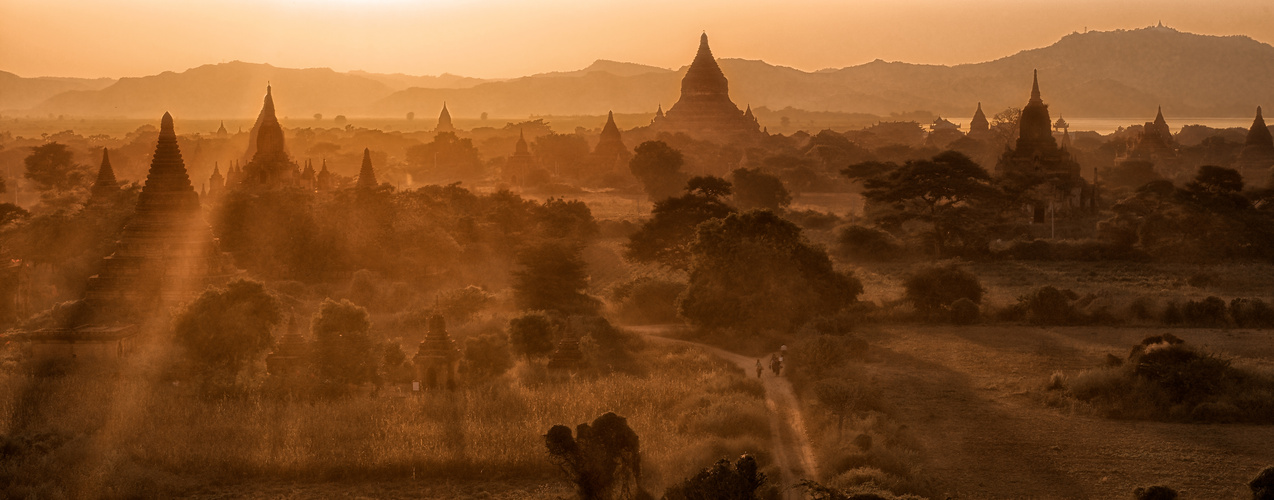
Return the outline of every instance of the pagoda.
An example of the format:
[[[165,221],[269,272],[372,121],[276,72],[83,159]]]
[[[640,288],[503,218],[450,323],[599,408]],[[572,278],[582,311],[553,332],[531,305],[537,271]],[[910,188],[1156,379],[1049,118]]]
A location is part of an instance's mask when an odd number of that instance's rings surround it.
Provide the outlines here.
[[[299,326],[296,316],[292,315],[289,320],[287,331],[279,340],[272,351],[266,357],[267,374],[276,377],[285,377],[294,376],[302,372],[305,366],[305,357],[308,345],[305,339],[299,332]]]
[[[103,147],[103,152],[102,159],[97,178],[91,189],[89,200],[87,202],[87,206],[100,206],[113,204],[120,192],[119,184],[113,172],[113,169],[110,163],[107,149]]]
[[[1068,152],[1059,147],[1053,135],[1052,126],[1047,104],[1043,102],[1039,88],[1037,71],[1034,78],[1031,96],[1027,104],[1022,110],[1019,126],[1019,135],[1014,148],[1007,148],[995,167],[997,175],[1020,174],[1035,174],[1053,177],[1062,177],[1073,180],[1079,177],[1079,165]]]
[[[305,190],[312,191],[316,189],[316,172],[312,166],[312,161],[307,159],[305,163],[305,167],[301,174],[299,182],[300,186]]]
[[[613,112],[609,112],[607,121],[602,130],[599,141],[592,153],[593,163],[605,171],[612,171],[618,169],[617,165],[625,165],[632,155],[622,140],[621,133],[614,121]]]
[[[531,174],[537,168],[535,156],[529,151],[528,144],[524,137],[524,134],[520,129],[519,134],[519,138],[515,144],[515,150],[506,160],[505,165],[502,171],[502,177],[505,182],[509,182],[521,186],[527,181]]]
[[[165,112],[157,145],[146,181],[139,196],[134,215],[125,227],[113,254],[104,258],[100,272],[89,279],[85,300],[95,319],[125,319],[152,312],[159,306],[172,305],[192,298],[215,280],[229,276],[234,271],[218,248],[210,228],[203,216],[199,200],[190,180],[177,144],[172,117]]]
[[[417,379],[425,389],[442,388],[454,388],[456,384],[458,362],[460,358],[460,352],[448,335],[444,318],[440,315],[435,314],[429,318],[429,330],[424,340],[420,342],[417,354],[413,358]]]
[[[285,149],[284,133],[277,119],[270,86],[268,86],[262,110],[251,133],[247,155],[251,159],[243,166],[239,185],[244,187],[269,189],[296,185],[299,177],[299,166],[290,159]]]
[[[445,102],[444,101],[435,130],[435,134],[447,132],[448,133],[453,133],[456,131],[453,125],[451,116],[448,110]]]
[[[981,107],[980,101],[970,123],[969,131],[967,135],[974,138],[979,138],[989,134],[989,123]]]
[[[369,148],[365,148],[359,174],[356,185],[356,192],[358,197],[363,197],[370,193],[374,192],[379,185],[377,182],[374,169],[371,161]]]
[[[328,170],[325,159],[324,159],[321,166],[321,170],[316,175],[316,190],[323,192],[330,191],[336,188],[336,182],[335,175]]]
[[[1162,162],[1176,159],[1176,144],[1160,108],[1154,122],[1145,122],[1142,132],[1135,145],[1123,156],[1116,159],[1117,164],[1127,161],[1143,161],[1157,164]]]
[[[682,80],[680,99],[661,118],[657,115],[651,126],[657,131],[683,132],[694,137],[719,141],[760,136],[759,126],[754,119],[749,119],[729,97],[727,80],[717,63],[708,44],[708,38],[705,32],[701,37],[698,52]]]
[[[1270,170],[1274,163],[1274,140],[1262,116],[1262,109],[1258,105],[1255,119],[1247,134],[1244,146],[1240,153],[1235,166],[1242,176],[1246,185],[1256,187],[1266,187],[1270,182]]]

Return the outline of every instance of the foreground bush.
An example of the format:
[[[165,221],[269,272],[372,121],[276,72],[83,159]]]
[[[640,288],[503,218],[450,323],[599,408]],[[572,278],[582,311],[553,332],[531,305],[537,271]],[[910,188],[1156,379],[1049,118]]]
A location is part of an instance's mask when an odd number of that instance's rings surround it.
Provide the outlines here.
[[[953,264],[927,268],[916,272],[904,281],[904,298],[915,306],[917,310],[932,319],[947,316],[947,308],[961,299],[977,304],[981,302],[984,290],[977,276]]]
[[[283,320],[280,302],[260,282],[241,280],[230,283],[226,288],[210,288],[176,316],[173,327],[176,343],[184,349],[188,361],[205,383],[223,387],[234,385],[240,372],[269,348],[273,341],[271,331]]]
[[[883,262],[897,260],[904,256],[905,248],[901,241],[888,232],[879,229],[857,225],[844,226],[836,232],[835,254],[841,259],[854,262]]]
[[[609,411],[589,424],[578,424],[574,435],[569,427],[562,425],[554,425],[544,437],[551,459],[575,485],[580,498],[587,500],[603,500],[615,498],[634,498],[645,494],[641,489],[641,465],[639,437],[628,425],[626,419]]]
[[[664,500],[694,500],[705,499],[756,500],[760,498],[758,491],[766,483],[766,474],[759,472],[756,460],[751,455],[742,455],[733,465],[729,460],[723,459],[679,484],[668,488],[663,497]]]
[[[1070,380],[1068,394],[1101,410],[1111,417],[1171,421],[1274,423],[1274,378],[1268,373],[1248,368],[1236,367],[1228,360],[1195,348],[1171,334],[1148,337],[1134,347],[1124,363],[1082,373]]]

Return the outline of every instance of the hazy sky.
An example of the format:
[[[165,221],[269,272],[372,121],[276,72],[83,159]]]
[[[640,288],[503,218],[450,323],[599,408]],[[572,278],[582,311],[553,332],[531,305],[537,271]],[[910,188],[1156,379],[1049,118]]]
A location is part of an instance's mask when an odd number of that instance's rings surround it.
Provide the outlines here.
[[[1177,0],[949,0],[847,1],[655,0],[633,1],[581,0],[64,0],[0,0],[0,69],[24,76],[139,76],[238,59],[290,67],[322,67],[416,74],[450,73],[478,77],[507,77],[580,68],[599,58],[677,68],[691,61],[700,31],[707,30],[717,57],[758,59],[806,70],[854,65],[877,59],[944,64],[979,62],[1046,45],[1073,31],[1145,27],[1159,22],[1184,31],[1217,35],[1244,34],[1266,43],[1274,42],[1274,0],[1181,1]]]

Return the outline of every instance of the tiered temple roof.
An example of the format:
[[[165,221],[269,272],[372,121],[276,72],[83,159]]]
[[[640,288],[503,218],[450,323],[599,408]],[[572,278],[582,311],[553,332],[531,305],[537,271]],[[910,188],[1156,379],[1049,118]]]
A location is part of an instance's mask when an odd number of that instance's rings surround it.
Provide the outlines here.
[[[1047,104],[1043,103],[1038,81],[1038,72],[1035,72],[1030,99],[1022,111],[1019,127],[1019,136],[1016,142],[1016,147],[1005,151],[996,166],[996,172],[1000,174],[1015,173],[1025,173],[1079,178],[1079,164],[1073,160],[1068,152],[1058,147],[1057,142],[1053,135],[1052,126]]]
[[[424,340],[420,342],[417,354],[413,358],[418,378],[426,388],[454,387],[456,380],[457,369],[460,352],[456,347],[455,342],[449,338],[446,328],[445,320],[441,315],[435,314],[429,318],[429,330]]]
[[[535,157],[529,150],[528,144],[524,137],[524,134],[520,129],[519,134],[519,138],[515,145],[515,151],[506,160],[505,165],[502,171],[502,177],[505,181],[520,185],[525,182],[530,174],[536,167],[536,161]]]
[[[632,154],[623,142],[621,133],[614,120],[613,112],[609,112],[607,121],[602,130],[599,141],[592,154],[594,158],[594,163],[604,170],[614,169],[621,163],[626,163]]]
[[[448,132],[455,132],[455,129],[453,125],[451,116],[448,110],[445,101],[439,116],[437,125],[435,129],[435,133]]]
[[[250,160],[243,168],[241,184],[247,187],[270,188],[296,185],[299,175],[299,166],[291,160],[286,151],[284,133],[277,119],[271,89],[268,85],[262,110],[250,136],[248,152]]]
[[[374,169],[371,161],[369,148],[365,148],[356,188],[358,191],[368,191],[375,190],[378,185],[376,178]]]
[[[659,131],[684,132],[695,137],[722,140],[760,135],[759,127],[755,120],[749,120],[729,97],[727,80],[712,54],[706,33],[701,36],[698,52],[682,81],[681,95],[679,99],[661,119],[658,115],[652,125]]]
[[[970,135],[981,134],[989,133],[989,123],[981,107],[980,101],[970,123],[969,133]]]
[[[160,305],[168,305],[192,298],[213,280],[227,276],[233,271],[228,262],[218,249],[210,228],[203,217],[198,196],[193,189],[178,146],[172,116],[165,113],[155,151],[145,184],[139,196],[134,215],[125,227],[113,254],[104,259],[99,273],[89,279],[85,299],[93,321],[123,320],[140,313],[145,313]]]
[[[1270,170],[1274,165],[1274,140],[1263,118],[1261,108],[1257,107],[1255,119],[1247,135],[1244,146],[1240,153],[1236,166],[1242,175],[1247,186],[1263,187],[1270,183]]]
[[[110,163],[107,149],[103,147],[103,154],[97,178],[91,189],[91,194],[87,204],[92,205],[112,202],[120,191],[118,182],[113,172],[113,169]]]

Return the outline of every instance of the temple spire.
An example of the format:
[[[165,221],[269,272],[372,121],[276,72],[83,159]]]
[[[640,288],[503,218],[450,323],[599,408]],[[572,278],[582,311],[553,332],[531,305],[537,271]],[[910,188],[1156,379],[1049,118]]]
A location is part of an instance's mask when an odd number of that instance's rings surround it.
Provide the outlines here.
[[[374,190],[378,185],[375,175],[370,156],[370,150],[365,148],[361,167],[357,184],[357,189],[361,191],[366,190]]]
[[[1038,78],[1038,70],[1034,70],[1033,85],[1030,102],[1042,102],[1041,94],[1039,89]]]
[[[1274,147],[1274,141],[1262,116],[1262,109],[1259,105],[1256,110],[1256,115],[1253,123],[1248,133],[1244,145],[1265,148]]]
[[[103,152],[101,164],[96,181],[91,188],[89,204],[108,201],[119,192],[119,186],[110,163],[107,149],[103,147]]]

